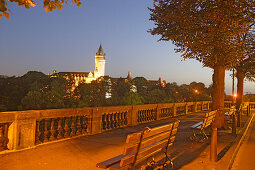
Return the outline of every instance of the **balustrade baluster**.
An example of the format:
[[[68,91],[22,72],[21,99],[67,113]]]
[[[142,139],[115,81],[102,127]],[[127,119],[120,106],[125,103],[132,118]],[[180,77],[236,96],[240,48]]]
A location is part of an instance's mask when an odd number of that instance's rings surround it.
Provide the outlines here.
[[[141,122],[145,121],[145,118],[144,120],[145,116],[145,110],[141,110]]]
[[[63,133],[64,131],[63,136],[64,138],[68,137],[68,131],[69,127],[68,126],[68,122],[67,117],[64,117],[63,120],[64,125],[63,128]]]
[[[56,139],[60,138],[57,136],[61,136],[59,134],[59,126],[60,122],[59,121],[60,119],[59,118],[55,118],[53,122],[54,125],[52,126],[54,127],[53,134],[54,138]]]
[[[77,121],[76,130],[76,135],[80,135],[81,133],[81,127],[80,120],[81,116],[76,116],[76,123]]]
[[[124,112],[124,123],[126,126],[128,122],[127,113],[128,112]]]
[[[114,113],[113,116],[114,121],[113,122],[114,128],[117,128],[117,113]]]
[[[113,129],[114,127],[114,125],[113,114],[110,114],[110,128]]]
[[[67,120],[66,125],[67,125],[66,129],[67,127],[67,135],[66,133],[67,137],[69,137],[71,136],[72,128],[71,130],[72,121],[72,117],[68,117]]]
[[[124,113],[122,111],[120,114],[120,120],[121,118],[120,122],[121,126],[124,126]]]
[[[7,129],[5,129],[5,124],[0,124],[0,151],[8,149],[7,146],[7,145],[9,141],[8,137],[7,136],[5,131],[9,130]]]
[[[107,125],[106,118],[106,114],[103,114],[102,117],[102,129],[105,130],[106,130],[106,123]]]
[[[54,134],[55,136],[55,130],[54,126],[55,122],[55,119],[51,118],[53,119],[49,119],[51,123],[50,123],[49,127],[50,125],[49,130],[49,135],[50,133],[49,137],[50,142],[51,141],[55,139]]]
[[[48,121],[49,120],[45,119],[44,124],[44,138],[43,142],[45,142],[49,141],[48,134],[49,133],[48,128]]]
[[[117,115],[117,127],[120,127],[120,121],[121,123],[120,116],[120,112],[118,112]]]
[[[39,139],[41,143],[44,142],[44,135],[45,131],[44,133],[45,129],[45,119],[44,119],[40,121],[39,124]]]
[[[110,129],[110,116],[111,115],[107,114],[106,115],[107,127],[106,125],[107,130]]]
[[[64,119],[65,118],[59,118],[58,122],[57,131],[58,132],[57,139],[63,138],[64,136],[64,130],[63,132],[64,126],[64,121],[63,123]]]
[[[36,121],[36,126],[35,139],[35,143],[37,144],[42,142],[39,140],[40,133],[39,124],[40,126],[40,121]]]
[[[84,134],[85,128],[84,126],[85,118],[86,117],[82,116],[80,117],[80,121],[81,131],[80,129],[81,134]]]
[[[87,133],[88,123],[88,118],[89,117],[85,116],[84,127],[84,133]]]

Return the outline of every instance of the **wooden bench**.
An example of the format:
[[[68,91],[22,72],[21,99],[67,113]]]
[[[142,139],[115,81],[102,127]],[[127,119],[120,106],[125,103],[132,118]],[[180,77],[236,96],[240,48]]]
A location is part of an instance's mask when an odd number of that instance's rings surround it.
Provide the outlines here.
[[[179,125],[179,120],[172,123],[158,127],[153,128],[151,129],[147,127],[141,132],[131,134],[127,136],[123,154],[107,160],[97,164],[96,167],[107,169],[107,168],[112,169],[132,169],[136,168],[140,169],[146,167],[146,166],[151,167],[165,167],[170,165],[172,168],[173,164],[167,153],[169,147],[172,146],[175,139],[175,134],[177,133],[177,129]],[[157,162],[163,159],[164,157],[165,159],[164,163],[160,164]]]
[[[225,116],[226,116],[230,117],[231,116],[235,113],[236,109],[235,106],[231,106],[229,110],[227,111],[229,112],[225,112]]]
[[[234,122],[235,117],[232,116],[235,116],[236,109],[235,106],[231,106],[227,112],[225,112],[225,121],[227,126],[232,126],[233,124],[233,120]]]
[[[193,136],[189,138],[192,140],[201,141],[202,141],[202,142],[208,139],[208,137],[206,133],[205,134],[205,129],[211,125],[214,120],[217,111],[212,111],[210,112],[205,114],[203,121],[202,121],[191,126],[192,129],[194,129],[193,132]],[[202,135],[202,137],[199,137],[199,135]]]

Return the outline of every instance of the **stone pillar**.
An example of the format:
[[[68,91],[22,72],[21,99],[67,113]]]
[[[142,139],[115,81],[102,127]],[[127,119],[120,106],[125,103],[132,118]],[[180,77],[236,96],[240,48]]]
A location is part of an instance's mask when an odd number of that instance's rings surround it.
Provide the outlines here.
[[[131,125],[134,126],[138,124],[138,120],[137,122],[138,116],[138,111],[139,105],[137,106],[132,106],[132,111],[131,111],[132,113],[131,116],[132,114],[131,118],[132,120],[131,123],[132,121]]]
[[[29,148],[35,145],[35,141],[36,125],[36,113],[33,111],[27,111],[25,112],[20,112],[15,114],[15,121],[9,126],[8,135],[9,140],[8,147],[9,149],[14,150],[26,148]]]
[[[97,134],[102,132],[102,115],[103,109],[101,108],[93,108],[92,112],[91,116],[92,114],[90,121],[91,119],[90,123],[91,121],[91,128],[90,133],[93,134]]]
[[[207,102],[207,109],[209,112],[210,108],[210,104],[211,103]]]
[[[185,108],[185,114],[188,114],[188,103],[186,103]]]
[[[197,110],[197,102],[195,102],[194,105],[194,111],[196,114]]]
[[[160,120],[160,112],[161,110],[158,104],[157,103],[156,114],[156,120]]]
[[[176,117],[177,113],[176,112],[176,104],[174,104],[173,107],[173,117]]]

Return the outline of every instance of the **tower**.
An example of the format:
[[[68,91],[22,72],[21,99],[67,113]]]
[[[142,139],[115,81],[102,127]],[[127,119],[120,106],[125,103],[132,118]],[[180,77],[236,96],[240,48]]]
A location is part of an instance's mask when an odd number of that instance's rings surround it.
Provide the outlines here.
[[[102,45],[100,42],[100,46],[95,56],[95,69],[94,74],[95,78],[97,78],[103,76],[104,76],[105,70],[105,59],[106,55],[103,50]]]

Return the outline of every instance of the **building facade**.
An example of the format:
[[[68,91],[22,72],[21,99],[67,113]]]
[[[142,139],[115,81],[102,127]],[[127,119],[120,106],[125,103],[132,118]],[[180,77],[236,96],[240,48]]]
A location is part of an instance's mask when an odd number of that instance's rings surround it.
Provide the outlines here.
[[[90,83],[95,80],[96,80],[100,77],[104,76],[105,74],[105,65],[106,55],[103,50],[102,45],[101,43],[100,46],[95,56],[95,68],[94,72],[58,72],[55,70],[53,70],[53,75],[52,73],[51,77],[64,77],[65,79],[70,80],[72,79],[74,82],[74,87],[78,86],[81,83]]]

